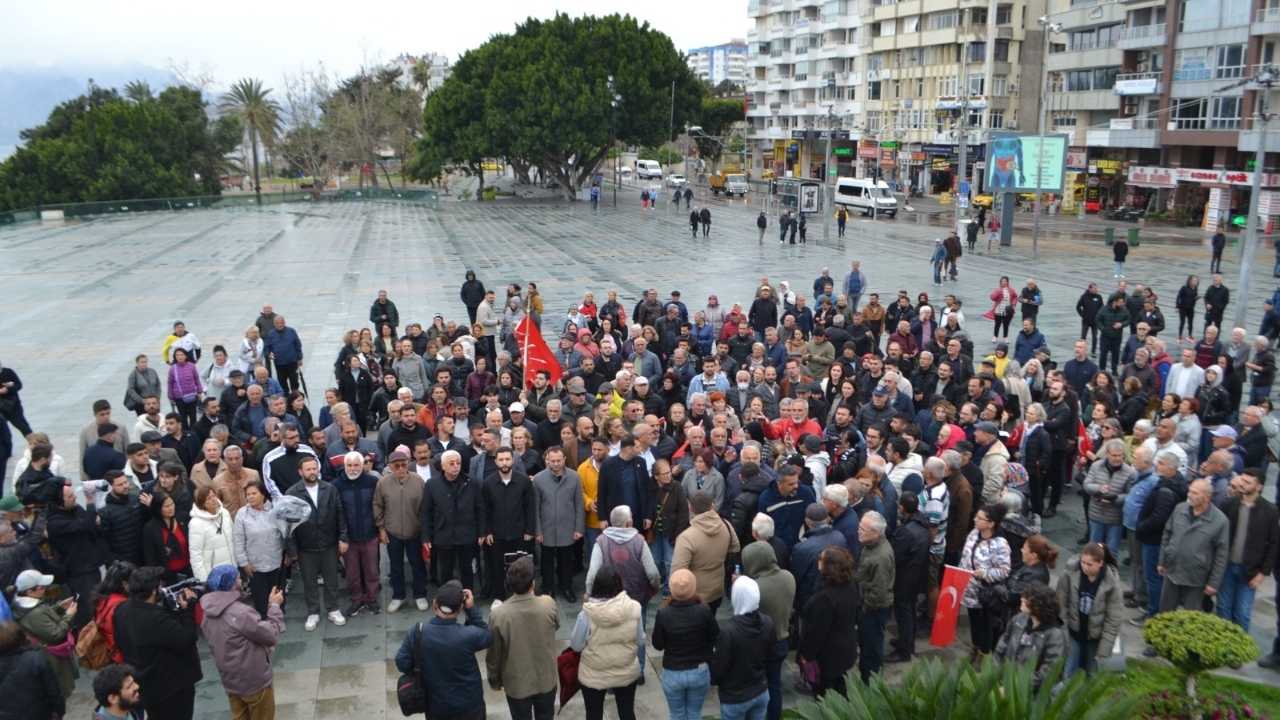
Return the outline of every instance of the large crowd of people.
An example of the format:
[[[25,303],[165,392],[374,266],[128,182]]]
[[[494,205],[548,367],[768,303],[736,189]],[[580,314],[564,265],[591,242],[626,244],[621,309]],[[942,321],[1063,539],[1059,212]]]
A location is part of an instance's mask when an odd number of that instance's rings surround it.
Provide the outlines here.
[[[481,650],[490,687],[504,691],[512,718],[551,718],[558,680],[560,607],[577,611],[570,638],[588,718],[601,718],[608,694],[628,719],[654,648],[671,718],[698,718],[714,684],[723,718],[779,718],[786,669],[813,693],[842,690],[855,665],[864,683],[889,663],[913,661],[943,601],[966,609],[972,658],[1031,663],[1040,679],[1055,662],[1089,673],[1114,652],[1121,627],[1176,608],[1211,611],[1248,629],[1258,587],[1280,562],[1280,518],[1261,491],[1280,444],[1270,399],[1275,372],[1276,298],[1257,336],[1221,326],[1231,296],[1216,274],[1202,293],[1194,276],[1177,295],[1178,332],[1168,332],[1155,292],[1120,278],[1109,292],[1091,283],[1079,298],[1080,338],[1057,338],[1054,351],[1036,324],[1046,297],[1032,279],[1020,288],[1002,277],[977,311],[952,294],[879,297],[856,260],[845,274],[823,269],[808,288],[761,279],[750,302],[687,304],[679,291],[648,290],[629,308],[610,290],[600,304],[590,291],[562,312],[545,303],[535,283],[492,288],[469,271],[459,293],[466,316],[410,322],[383,291],[371,305],[368,326],[345,332],[331,365],[267,304],[238,339],[207,347],[180,321],[154,358],[140,353],[124,384],[124,413],[102,398],[79,436],[78,474],[26,420],[18,372],[0,366],[0,414],[24,436],[11,484],[0,502],[0,582],[13,621],[0,623],[0,703],[42,719],[60,714],[87,650],[102,658],[92,684],[100,718],[191,718],[200,669],[198,637],[208,644],[236,718],[273,718],[271,653],[284,628],[282,604],[303,602],[307,631],[409,606],[424,614],[394,659],[427,688],[429,717],[484,718]],[[1087,524],[1053,583],[1059,549],[1041,530],[1078,489]],[[558,367],[529,373],[522,324],[538,326]],[[939,597],[945,565],[972,575],[960,598]],[[304,362],[314,382],[325,376],[322,405],[307,396]],[[1261,665],[1280,670],[1280,639]],[[1202,333],[1193,338],[1196,306],[1204,308]],[[383,593],[383,547],[391,592]]]

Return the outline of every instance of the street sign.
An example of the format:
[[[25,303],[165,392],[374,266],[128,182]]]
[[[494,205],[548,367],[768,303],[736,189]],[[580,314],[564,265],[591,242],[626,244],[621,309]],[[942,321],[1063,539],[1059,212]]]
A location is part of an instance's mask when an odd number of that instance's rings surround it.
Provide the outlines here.
[[[962,194],[957,197],[957,206],[961,209],[968,209],[970,201],[967,195]]]
[[[828,173],[829,176],[834,178],[838,176],[838,170],[835,168],[831,168]]]
[[[970,182],[966,180],[962,180],[959,184],[959,193],[963,196],[969,196],[971,188],[970,186]]]

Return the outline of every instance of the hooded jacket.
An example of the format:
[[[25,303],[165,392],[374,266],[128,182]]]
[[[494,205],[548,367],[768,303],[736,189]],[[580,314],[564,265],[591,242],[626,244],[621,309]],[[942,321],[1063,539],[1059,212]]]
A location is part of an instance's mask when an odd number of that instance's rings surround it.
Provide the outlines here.
[[[1098,642],[1097,651],[1100,657],[1109,656],[1121,626],[1123,611],[1123,589],[1118,578],[1119,572],[1117,567],[1104,565],[1100,574],[1100,578],[1088,616],[1088,640]],[[1080,628],[1080,596],[1081,572],[1079,568],[1080,555],[1070,557],[1066,566],[1067,570],[1059,577],[1056,587],[1060,608],[1067,628],[1073,636],[1078,635]]]
[[[252,696],[273,683],[271,659],[278,641],[285,629],[283,613],[279,605],[269,605],[266,619],[262,618],[254,607],[241,601],[239,590],[207,592],[199,601],[205,613],[201,628],[217,667],[223,686],[230,695]]]
[[[608,599],[589,598],[584,604],[570,644],[580,651],[579,680],[583,686],[595,689],[605,689],[630,685],[640,677],[642,672],[637,651],[642,650],[643,631],[640,605],[623,591]],[[580,644],[573,639],[580,639],[585,635]]]
[[[99,519],[99,532],[107,547],[107,551],[113,559],[127,560],[139,566],[142,562],[142,529],[149,518],[149,509],[139,503],[137,494],[131,490],[127,496],[122,497],[110,492],[106,494],[97,511]]]
[[[677,537],[674,548],[670,568],[672,572],[679,569],[690,569],[696,577],[697,593],[701,600],[709,604],[724,597],[724,573],[726,559],[730,553],[740,552],[739,540],[732,527],[713,509],[693,516],[690,527]]]
[[[234,524],[229,512],[225,508],[220,506],[217,513],[210,513],[200,508],[193,508],[192,516],[187,528],[191,567],[193,576],[198,580],[205,581],[213,567],[224,564],[236,565],[234,546]]]
[[[997,439],[987,449],[982,458],[980,465],[983,477],[982,495],[981,500],[984,504],[998,502],[1005,488],[1009,459],[1009,453],[1007,447]]]
[[[796,581],[791,573],[779,567],[775,552],[769,543],[757,541],[749,544],[745,547],[742,554],[743,568],[746,575],[756,581],[760,596],[760,612],[769,617],[773,622],[778,641],[788,639],[796,589]]]

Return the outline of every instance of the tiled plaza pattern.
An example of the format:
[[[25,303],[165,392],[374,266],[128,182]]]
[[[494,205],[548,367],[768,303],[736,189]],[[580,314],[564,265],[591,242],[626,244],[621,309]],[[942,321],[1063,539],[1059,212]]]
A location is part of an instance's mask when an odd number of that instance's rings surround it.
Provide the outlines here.
[[[711,238],[690,239],[686,210],[640,210],[638,192],[628,188],[594,215],[588,206],[542,203],[446,204],[437,211],[414,205],[382,203],[276,207],[267,211],[221,210],[116,217],[63,225],[29,225],[0,229],[0,331],[6,339],[0,360],[21,373],[29,417],[36,428],[48,432],[70,467],[77,467],[75,435],[90,418],[90,402],[104,396],[119,407],[124,381],[138,351],[155,356],[174,319],[183,319],[208,351],[217,343],[233,346],[267,301],[300,332],[307,354],[307,376],[314,395],[331,382],[330,369],[343,329],[367,325],[369,302],[386,288],[406,321],[428,322],[433,312],[463,317],[458,291],[465,269],[474,269],[489,286],[536,280],[546,299],[546,317],[551,320],[589,289],[603,302],[605,290],[616,288],[629,306],[645,287],[681,290],[692,311],[715,292],[724,304],[749,301],[761,275],[806,294],[822,266],[842,278],[850,259],[860,259],[872,289],[890,298],[899,288],[936,294],[927,260],[942,222],[935,213],[905,214],[896,221],[851,220],[847,238],[823,243],[820,223],[810,223],[808,245],[779,247],[774,226],[758,245],[752,201],[714,202]],[[290,597],[287,631],[275,656],[275,690],[281,718],[397,718],[392,658],[405,632],[422,615],[406,607],[397,615],[359,616],[340,628],[324,623],[314,634],[302,631],[301,597]],[[960,280],[944,288],[962,298],[971,323],[987,308],[986,296],[999,274],[1009,274],[1019,288],[1027,277],[1037,278],[1046,297],[1040,323],[1058,359],[1066,357],[1079,326],[1073,305],[1088,280],[1111,287],[1110,253],[1093,232],[1062,219],[1050,224],[1035,263],[1019,217],[1015,249],[962,258]],[[1172,299],[1187,273],[1206,271],[1208,254],[1199,244],[1145,244],[1130,253],[1129,280],[1153,284],[1172,323]],[[198,716],[226,717],[227,704],[212,663],[203,652],[205,678],[198,690]],[[1072,494],[1046,532],[1064,548],[1073,548],[1080,531],[1079,503]],[[1271,579],[1260,589],[1253,634],[1266,647],[1276,623]],[[1271,250],[1265,249],[1256,272],[1248,327],[1257,328],[1262,298],[1272,292]],[[654,659],[636,702],[642,717],[666,716]],[[91,703],[87,673],[81,679],[68,717],[85,717]],[[507,716],[501,694],[488,691],[489,717]],[[1124,637],[1130,655],[1141,649],[1136,629],[1125,624]],[[563,608],[560,637],[567,640],[577,608]],[[985,321],[971,329],[980,351],[987,350]],[[582,701],[574,699],[563,717],[582,717]],[[1227,283],[1235,286],[1236,257],[1229,252]],[[963,641],[942,654],[959,659],[967,649]],[[714,690],[703,714],[717,715]],[[1241,674],[1275,679],[1250,666]]]

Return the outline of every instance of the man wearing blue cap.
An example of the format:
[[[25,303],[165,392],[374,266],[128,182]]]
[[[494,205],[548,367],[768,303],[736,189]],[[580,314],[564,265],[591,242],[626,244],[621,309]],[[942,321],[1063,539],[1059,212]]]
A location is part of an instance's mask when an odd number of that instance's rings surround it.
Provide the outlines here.
[[[232,717],[254,719],[274,717],[275,706],[271,654],[285,628],[281,606],[284,598],[283,589],[278,587],[271,591],[266,619],[262,619],[253,606],[242,601],[238,569],[234,565],[224,564],[212,568],[207,580],[207,592],[200,600],[205,616],[201,626],[228,696]]]

